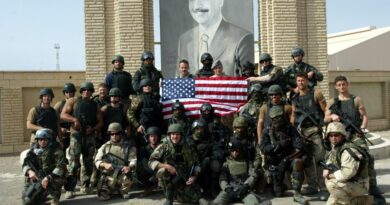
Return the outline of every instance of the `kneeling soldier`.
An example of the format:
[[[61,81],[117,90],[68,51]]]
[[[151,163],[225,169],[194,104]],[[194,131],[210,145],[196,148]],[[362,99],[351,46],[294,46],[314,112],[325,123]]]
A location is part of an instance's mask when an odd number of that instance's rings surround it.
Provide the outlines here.
[[[110,124],[107,131],[110,135],[110,140],[101,146],[95,158],[95,164],[97,168],[101,170],[102,174],[99,180],[98,185],[98,194],[99,200],[106,200],[110,199],[110,195],[119,189],[119,193],[121,194],[122,198],[127,199],[130,197],[129,192],[134,179],[135,170],[137,158],[136,157],[136,148],[130,145],[130,142],[122,140],[123,133],[123,129],[119,123],[114,122]]]
[[[64,182],[64,175],[66,172],[66,159],[61,147],[52,144],[54,137],[51,130],[46,128],[38,130],[35,135],[35,140],[36,142],[27,155],[23,163],[23,173],[26,175],[25,188],[22,196],[23,204],[39,204],[44,202],[48,196],[51,200],[50,204],[58,204],[61,194],[61,188]]]

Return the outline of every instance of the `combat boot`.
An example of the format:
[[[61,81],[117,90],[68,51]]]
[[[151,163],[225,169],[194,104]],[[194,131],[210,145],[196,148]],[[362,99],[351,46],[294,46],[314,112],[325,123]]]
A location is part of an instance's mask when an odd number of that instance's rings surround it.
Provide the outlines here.
[[[66,191],[65,195],[65,199],[70,199],[74,197],[74,192],[72,191]]]
[[[163,205],[173,205],[173,200],[171,199],[166,199],[166,200]]]
[[[300,204],[307,205],[309,204],[307,200],[299,193],[298,192],[294,192],[293,201],[298,203]]]
[[[98,199],[101,201],[106,201],[110,199],[111,198],[108,192],[104,191],[101,191],[98,196]]]

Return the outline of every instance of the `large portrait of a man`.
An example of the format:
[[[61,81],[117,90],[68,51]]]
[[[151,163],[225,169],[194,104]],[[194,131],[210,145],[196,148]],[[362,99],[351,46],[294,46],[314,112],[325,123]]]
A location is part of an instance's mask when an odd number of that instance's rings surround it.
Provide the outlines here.
[[[237,75],[238,69],[247,61],[253,62],[254,54],[253,19],[252,4],[252,0],[242,0],[238,1],[226,0],[176,0],[174,5],[178,6],[178,1],[181,1],[181,9],[177,8],[172,11],[175,15],[169,20],[164,17],[164,11],[167,12],[167,6],[160,3],[161,34],[162,70],[165,76],[170,76],[175,75],[171,69],[175,69],[177,62],[183,59],[188,60],[191,74],[195,74],[202,66],[200,62],[200,58],[203,53],[208,52],[213,56],[214,62],[220,61],[223,65],[225,74],[231,76]],[[164,18],[177,26],[172,30],[166,31],[169,22],[163,22]],[[183,6],[188,8],[188,12],[183,12]],[[182,11],[181,15],[177,9]],[[164,34],[165,31],[170,34]],[[169,11],[169,15],[173,15]],[[164,4],[169,3],[164,1]],[[167,46],[172,48],[165,48]],[[188,23],[182,23],[183,21]]]

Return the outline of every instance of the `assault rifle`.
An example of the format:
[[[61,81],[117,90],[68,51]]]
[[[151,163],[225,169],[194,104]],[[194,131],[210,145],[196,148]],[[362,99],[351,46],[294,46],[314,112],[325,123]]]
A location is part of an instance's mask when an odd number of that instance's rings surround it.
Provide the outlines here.
[[[358,134],[364,138],[370,145],[373,145],[373,143],[366,137],[364,132],[353,123],[351,118],[350,117],[347,113],[343,112],[339,109],[338,109],[336,104],[333,104],[330,108],[332,114],[334,114],[338,115],[342,123],[345,124],[346,128],[350,130],[348,131],[352,131]]]
[[[228,195],[231,199],[235,200],[239,200],[243,199],[248,193],[249,191],[249,187],[246,183],[245,185],[241,180],[234,180],[232,181],[231,181],[229,186],[224,190]]]
[[[116,183],[118,176],[122,171],[121,171],[123,167],[119,162],[119,161],[116,157],[109,153],[103,156],[102,161],[112,164],[113,168],[114,168],[114,172],[112,176],[113,178],[113,184],[117,184]],[[126,175],[130,177],[132,181],[136,182],[140,184],[144,184],[137,178],[135,171],[131,171],[126,174]]]
[[[171,181],[174,186],[178,184],[180,182],[186,182],[188,178],[189,178],[195,175],[195,168],[196,166],[194,161],[192,164],[190,170],[188,173],[183,173],[182,167],[181,167],[174,162],[172,161],[168,161],[170,162],[166,162],[175,168],[177,172],[177,175],[173,177]]]
[[[30,181],[30,184],[27,189],[23,192],[22,197],[25,204],[29,204],[39,195],[43,195],[47,191],[49,187],[48,186],[46,190],[45,191],[41,185],[42,179],[45,177],[43,172],[39,170],[39,165],[37,160],[37,156],[36,156],[31,152],[29,152],[25,160],[25,163],[29,166],[31,170],[35,172],[38,179],[37,181]]]
[[[335,165],[333,164],[326,164],[326,162],[322,160],[320,160],[319,163],[319,165],[321,168],[329,170],[332,174],[333,173],[338,170],[340,169]]]

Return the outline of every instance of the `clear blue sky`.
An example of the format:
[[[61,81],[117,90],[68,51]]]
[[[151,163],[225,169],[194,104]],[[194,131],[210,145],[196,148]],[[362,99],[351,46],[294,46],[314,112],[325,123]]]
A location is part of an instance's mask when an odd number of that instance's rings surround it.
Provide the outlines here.
[[[0,27],[1,31],[0,42],[0,70],[55,70],[56,66],[56,53],[54,47],[55,42],[60,44],[60,64],[61,70],[81,70],[85,68],[84,31],[84,14],[83,10],[84,0],[78,0],[67,1],[59,0],[13,0],[1,2],[0,11]],[[328,33],[333,33],[353,29],[369,26],[376,26],[377,28],[390,26],[390,0],[377,0],[373,1],[361,0],[327,0],[327,17]],[[158,12],[155,12],[155,18],[158,22]],[[156,41],[159,41],[159,35],[156,33]],[[155,6],[156,11],[159,7]]]

